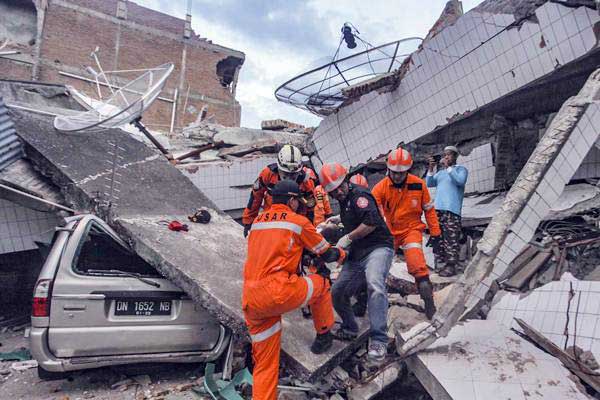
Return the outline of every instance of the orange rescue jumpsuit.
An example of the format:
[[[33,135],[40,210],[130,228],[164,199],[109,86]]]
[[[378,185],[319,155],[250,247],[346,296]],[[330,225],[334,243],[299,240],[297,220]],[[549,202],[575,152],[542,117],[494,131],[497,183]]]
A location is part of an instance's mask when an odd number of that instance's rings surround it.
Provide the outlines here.
[[[422,248],[422,233],[426,227],[421,218],[424,211],[431,236],[439,236],[441,232],[431,197],[424,181],[415,175],[409,174],[401,188],[396,188],[388,176],[374,186],[372,193],[381,208],[387,224],[394,238],[394,247],[396,251],[400,246],[404,253],[409,273],[417,279],[427,277],[429,273]]]
[[[270,164],[262,170],[253,186],[249,201],[243,212],[242,219],[242,224],[247,225],[252,224],[262,207],[264,212],[269,209],[272,203],[272,198],[270,192],[276,183],[280,180],[277,167],[277,164]],[[306,177],[304,177],[302,182],[299,183],[302,196],[306,198],[310,197],[314,197],[314,182]],[[304,215],[311,211],[314,204],[299,213]]]
[[[281,335],[281,315],[310,304],[315,330],[320,334],[328,332],[334,323],[334,317],[329,283],[322,275],[314,274],[303,276],[296,275],[304,247],[319,256],[331,248],[329,243],[319,234],[308,219],[292,211],[287,205],[275,204],[270,207],[268,211],[261,213],[254,221],[248,237],[248,254],[244,269],[244,282],[242,300],[242,306],[252,342],[252,351],[254,363],[253,378],[253,399],[276,399],[279,368],[279,359]]]
[[[327,193],[321,185],[319,185],[315,188],[314,192],[316,203],[314,210],[314,215],[313,222],[316,227],[321,223],[325,221],[328,217],[332,215],[332,212],[328,195]]]

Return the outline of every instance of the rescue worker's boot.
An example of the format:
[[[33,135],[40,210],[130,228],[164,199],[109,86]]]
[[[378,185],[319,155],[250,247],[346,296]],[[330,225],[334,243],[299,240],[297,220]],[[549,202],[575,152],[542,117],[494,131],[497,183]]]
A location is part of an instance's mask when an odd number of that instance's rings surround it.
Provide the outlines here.
[[[436,309],[433,297],[433,287],[428,277],[419,280],[417,285],[418,291],[422,300],[424,301],[425,305],[425,313],[427,318],[431,320],[436,311]]]
[[[329,330],[325,333],[321,334],[317,334],[316,337],[311,346],[311,352],[315,354],[321,354],[325,352],[330,349],[333,343],[333,336]]]
[[[445,267],[438,272],[439,276],[444,277],[450,277],[456,275],[456,268],[455,264],[449,263],[448,263],[444,266]]]

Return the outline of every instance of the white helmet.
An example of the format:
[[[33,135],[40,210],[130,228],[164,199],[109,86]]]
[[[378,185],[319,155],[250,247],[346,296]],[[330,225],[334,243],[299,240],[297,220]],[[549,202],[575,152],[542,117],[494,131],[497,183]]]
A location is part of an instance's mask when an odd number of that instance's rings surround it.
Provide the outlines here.
[[[277,163],[280,170],[287,173],[294,173],[299,172],[302,166],[302,155],[299,149],[293,145],[285,144],[279,152],[278,157]]]

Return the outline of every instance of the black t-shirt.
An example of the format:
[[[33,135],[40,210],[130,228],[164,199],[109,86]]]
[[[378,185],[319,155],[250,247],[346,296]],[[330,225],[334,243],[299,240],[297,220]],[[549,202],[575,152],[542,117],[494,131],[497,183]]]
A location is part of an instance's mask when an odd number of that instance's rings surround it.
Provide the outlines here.
[[[348,196],[344,200],[340,202],[340,214],[346,235],[363,223],[370,226],[376,226],[375,230],[365,237],[351,242],[349,259],[353,261],[361,260],[376,248],[383,247],[388,247],[393,249],[393,238],[377,206],[376,201],[368,189],[350,184],[350,190]]]

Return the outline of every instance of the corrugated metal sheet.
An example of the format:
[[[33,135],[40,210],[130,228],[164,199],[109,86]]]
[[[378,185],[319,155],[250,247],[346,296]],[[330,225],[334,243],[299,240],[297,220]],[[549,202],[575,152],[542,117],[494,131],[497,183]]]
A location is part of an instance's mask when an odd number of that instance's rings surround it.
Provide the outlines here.
[[[17,160],[23,157],[24,153],[22,144],[17,135],[12,121],[2,98],[0,96],[0,170],[2,170]]]

